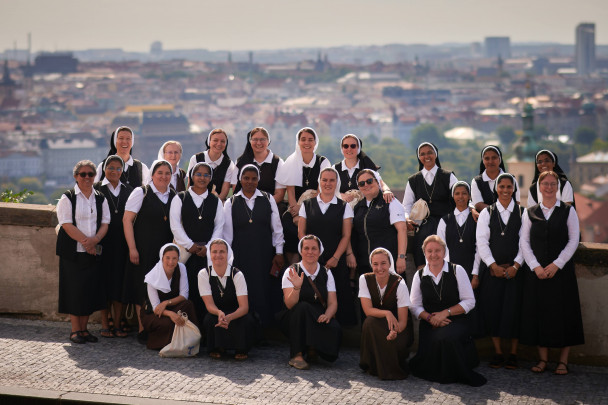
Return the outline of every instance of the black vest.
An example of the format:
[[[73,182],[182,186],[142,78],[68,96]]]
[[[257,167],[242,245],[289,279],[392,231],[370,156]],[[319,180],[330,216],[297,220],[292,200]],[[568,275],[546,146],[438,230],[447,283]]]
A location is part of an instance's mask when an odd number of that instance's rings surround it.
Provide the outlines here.
[[[322,213],[317,198],[312,198],[304,201],[304,205],[306,213],[306,233],[316,235],[322,242],[324,246],[324,252],[319,262],[324,265],[334,254],[342,237],[342,230],[343,218],[346,205],[346,202],[337,198],[338,204],[330,204],[325,214]]]
[[[73,260],[77,252],[77,241],[71,238],[61,226],[57,235],[56,248],[56,255],[66,259]],[[101,225],[102,215],[104,196],[98,191],[94,189],[93,191],[95,196],[97,216],[96,221],[96,231],[98,231]],[[75,215],[76,211],[77,197],[74,188],[65,192],[64,194],[70,201],[72,205],[72,225],[77,226]]]
[[[226,314],[236,311],[239,307],[236,290],[233,278],[239,271],[237,268],[230,266],[230,273],[227,278],[226,287],[222,287],[218,276],[211,276],[211,265],[208,269],[209,275],[209,281],[212,293],[212,296],[216,307]]]
[[[321,163],[327,159],[323,156],[316,155],[316,159],[314,167],[302,167],[302,186],[295,186],[295,196],[297,201],[304,192],[310,189],[317,190],[318,188],[318,180],[320,172]]]
[[[496,200],[493,192],[490,188],[489,183],[483,180],[482,175],[478,175],[473,179],[476,183],[479,190],[482,196],[483,202],[485,204],[490,205],[496,202]]]
[[[108,202],[111,217],[111,221],[106,235],[100,244],[104,245],[103,241],[117,238],[124,239],[124,232],[122,218],[123,220],[126,202],[133,189],[131,186],[123,184],[121,186],[120,191],[118,196],[116,196],[109,190],[108,185],[101,185],[101,182],[94,184],[94,188],[103,194]]]
[[[319,299],[310,283],[310,277],[305,274],[304,280],[302,284],[299,299],[300,302],[307,302],[311,304],[317,304],[322,306],[321,300]],[[328,276],[326,268],[321,265],[319,271],[314,281],[312,281],[323,298],[324,302],[327,303],[328,297],[327,284]],[[299,276],[304,271],[299,264],[295,264],[294,266]]]
[[[399,282],[403,279],[395,274],[390,274],[384,295],[381,299],[376,278],[374,273],[366,273],[364,276],[370,294],[373,307],[382,310],[388,310],[398,319],[397,291]]]
[[[507,225],[503,223],[502,218],[497,208],[498,201],[487,208],[489,210],[490,218],[489,224],[490,234],[489,246],[495,261],[498,265],[507,264],[512,265],[519,249],[519,232],[521,227],[522,221],[521,217],[524,209],[516,204],[510,215]]]
[[[345,193],[350,190],[357,190],[358,188],[356,179],[359,172],[364,169],[370,169],[375,171],[379,169],[375,164],[371,165],[366,165],[368,159],[359,159],[359,168],[355,168],[352,176],[349,177],[348,170],[341,170],[342,162],[337,163],[333,166],[339,174],[341,183],[340,188],[340,193]]]
[[[460,301],[455,265],[448,262],[448,272],[443,272],[442,277],[438,285],[435,284],[431,276],[422,276],[423,268],[418,271],[420,279],[420,286],[423,302],[424,311],[431,313],[439,312],[458,304]]]
[[[217,210],[218,201],[218,197],[209,192],[206,198],[203,200],[202,209],[197,208],[189,191],[184,191],[177,194],[182,201],[181,216],[183,229],[191,240],[198,242],[208,242],[212,236],[214,229],[214,222]],[[200,215],[203,219],[198,219]]]
[[[244,198],[240,195],[231,197],[232,201],[231,214],[232,212],[233,241],[232,246],[235,251],[240,251],[252,245],[251,241],[255,241],[255,245],[259,246],[265,244],[272,247],[272,234],[273,230],[271,224],[272,207],[269,199],[273,197],[262,191],[263,195],[256,197],[253,210],[249,209]]]
[[[571,207],[562,202],[558,208],[557,205],[548,220],[545,219],[539,204],[533,206],[528,209],[528,215],[531,221],[530,236],[530,245],[535,256],[540,265],[544,267],[552,263],[566,246],[569,239],[567,223]]]
[[[143,185],[142,162],[136,159],[133,159],[133,166],[125,165],[125,170],[121,173],[120,181],[125,185],[129,185],[134,188]],[[103,180],[105,177],[105,173],[102,169],[100,180]],[[105,158],[100,166],[103,167],[103,162],[105,162]]]
[[[252,158],[250,161],[245,161],[245,159],[239,160],[236,164],[238,168],[238,177],[240,177],[241,169],[248,164],[254,164],[260,171],[259,179],[257,188],[274,196],[276,181],[276,174],[279,162],[279,157],[275,153],[270,163],[262,163],[260,167]],[[240,182],[238,180],[234,191],[234,195],[242,189]]]
[[[226,182],[226,174],[231,162],[227,156],[223,154],[223,158],[221,164],[214,169],[213,170],[212,178],[208,185],[208,190],[212,191],[214,185],[215,185],[217,194],[221,192],[224,182]],[[204,152],[200,152],[195,155],[197,163],[201,162],[205,162]]]
[[[380,191],[378,196],[373,199],[368,208],[365,198],[358,202],[354,209],[353,228],[354,231],[351,239],[357,247],[355,251],[358,263],[363,264],[367,264],[369,260],[369,256],[374,249],[379,247],[383,247],[390,251],[394,258],[398,257],[398,251],[397,231],[390,221],[390,217],[389,204],[384,201],[382,193]]]
[[[438,168],[431,185],[427,184],[421,171],[409,177],[408,182],[415,196],[415,201],[421,198],[427,202],[430,211],[430,215],[438,219],[449,213],[454,208],[451,202],[450,183],[450,179],[452,172]]]
[[[470,276],[473,269],[476,247],[476,226],[477,224],[473,218],[472,213],[470,213],[462,227],[459,226],[453,213],[450,213],[442,218],[446,225],[445,233],[447,246],[450,254],[450,261],[463,267]],[[462,235],[462,243],[460,241]]]
[[[163,293],[161,290],[157,290],[159,298],[161,302],[174,299],[178,297],[180,292],[180,283],[181,273],[179,263],[175,269],[171,281],[170,286],[171,290],[167,293]]]
[[[171,189],[167,203],[163,203],[152,189],[150,185],[142,186],[144,193],[144,198],[140,209],[134,223],[134,232],[137,249],[140,250],[142,246],[146,245],[153,246],[158,246],[158,250],[163,244],[173,241],[173,235],[170,226],[169,215],[172,198],[175,196],[175,192]]]

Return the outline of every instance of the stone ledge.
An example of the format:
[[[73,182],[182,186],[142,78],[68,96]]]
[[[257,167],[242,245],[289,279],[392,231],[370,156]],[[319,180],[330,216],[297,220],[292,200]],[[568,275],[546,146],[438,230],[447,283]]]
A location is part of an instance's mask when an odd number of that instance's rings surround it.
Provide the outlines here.
[[[32,226],[41,227],[55,227],[58,223],[56,212],[56,207],[52,205],[22,204],[23,203],[6,203],[0,202],[0,225]]]

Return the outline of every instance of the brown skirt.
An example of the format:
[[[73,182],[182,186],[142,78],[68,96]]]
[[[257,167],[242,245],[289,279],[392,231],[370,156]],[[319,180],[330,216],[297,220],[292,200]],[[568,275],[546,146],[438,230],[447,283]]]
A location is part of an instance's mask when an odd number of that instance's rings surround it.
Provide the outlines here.
[[[407,378],[409,371],[407,363],[409,352],[407,345],[407,338],[406,331],[399,333],[396,339],[391,341],[386,339],[389,332],[387,320],[383,318],[367,317],[364,322],[362,328],[360,358],[360,367],[367,372],[384,380],[394,380]]]
[[[171,342],[174,330],[175,324],[169,317],[165,316],[157,317],[154,313],[146,314],[142,307],[140,314],[141,321],[145,331],[148,331],[147,349],[160,350]],[[186,300],[165,309],[176,312],[181,311],[187,314],[189,320],[198,326],[196,315],[194,310],[194,306],[191,301]]]

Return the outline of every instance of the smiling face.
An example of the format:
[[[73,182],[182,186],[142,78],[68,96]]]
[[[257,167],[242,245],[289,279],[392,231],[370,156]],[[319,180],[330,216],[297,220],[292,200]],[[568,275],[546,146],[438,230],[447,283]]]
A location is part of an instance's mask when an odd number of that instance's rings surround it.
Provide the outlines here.
[[[508,177],[501,178],[496,187],[497,192],[499,201],[504,204],[506,203],[510,203],[514,190],[514,185],[512,179]]]
[[[549,201],[555,199],[559,185],[558,178],[550,174],[544,176],[539,182],[539,189],[543,197],[543,201]]]
[[[178,163],[180,160],[182,155],[182,151],[178,144],[169,144],[165,146],[163,153],[164,159],[171,163],[172,167],[176,168]]]
[[[116,186],[121,176],[123,169],[123,165],[118,161],[114,160],[107,164],[104,171],[105,176],[112,185]]]
[[[493,173],[491,174],[497,173],[500,169],[500,157],[496,151],[489,149],[484,153],[483,158],[483,163],[487,173]]]
[[[470,197],[469,191],[468,191],[467,187],[463,186],[457,186],[454,190],[454,200],[456,204],[456,207],[461,211],[463,211],[468,205]]]
[[[550,155],[546,153],[542,153],[537,157],[536,162],[537,168],[539,172],[553,171],[555,164]]]
[[[374,254],[371,259],[371,266],[374,274],[379,282],[387,280],[389,276],[390,264],[390,260],[386,252],[381,251]]]
[[[374,176],[366,172],[357,177],[357,182],[359,189],[368,201],[370,201],[378,195],[379,191],[379,185],[377,181]],[[362,181],[365,184],[361,185]]]
[[[154,171],[152,175],[152,181],[154,185],[159,191],[164,192],[167,188],[170,182],[172,173],[170,169],[167,164],[160,164],[156,166]]]
[[[82,166],[74,177],[79,188],[83,191],[87,191],[91,190],[94,182],[94,178],[96,174],[95,169],[89,166]]]
[[[343,156],[347,159],[357,157],[359,151],[358,142],[356,138],[350,137],[345,137],[342,141],[341,148]]]
[[[435,165],[436,158],[436,154],[433,148],[429,145],[425,145],[420,148],[418,153],[418,157],[420,161],[424,166],[424,168],[428,170],[432,169]]]
[[[334,196],[337,185],[337,176],[335,172],[331,170],[326,170],[321,173],[319,187],[322,194],[326,196]]]
[[[194,191],[198,194],[202,194],[207,189],[208,185],[211,180],[211,176],[209,167],[205,165],[200,165],[196,167],[196,170],[192,174],[192,187]]]
[[[254,193],[257,188],[259,181],[258,176],[256,171],[252,169],[248,169],[242,173],[241,180],[241,185],[244,193],[250,195]]]
[[[178,264],[179,258],[179,253],[173,250],[169,250],[164,253],[162,258],[162,262],[164,270],[169,271],[174,270]]]
[[[227,142],[227,136],[224,132],[219,132],[211,135],[209,141],[209,149],[215,153],[215,154],[219,154],[223,153],[226,148]]]
[[[258,131],[251,134],[249,142],[255,154],[260,154],[264,153],[267,149],[268,145],[268,138],[262,131]]]
[[[316,144],[315,136],[308,132],[302,131],[298,138],[298,144],[303,154],[311,154],[314,152],[314,148]]]
[[[310,266],[317,263],[320,255],[320,250],[319,245],[317,241],[313,239],[303,240],[301,247],[301,253],[303,262]],[[310,268],[311,271],[315,269]]]
[[[122,156],[129,155],[133,144],[133,138],[132,133],[128,130],[124,129],[119,131],[116,137],[116,148],[118,152]]]
[[[227,249],[224,243],[220,242],[219,243],[215,243],[211,245],[210,250],[210,255],[213,266],[219,269],[224,269],[227,265]]]
[[[429,266],[436,267],[443,264],[445,256],[445,249],[440,243],[433,241],[429,241],[426,245],[424,249],[424,254]]]

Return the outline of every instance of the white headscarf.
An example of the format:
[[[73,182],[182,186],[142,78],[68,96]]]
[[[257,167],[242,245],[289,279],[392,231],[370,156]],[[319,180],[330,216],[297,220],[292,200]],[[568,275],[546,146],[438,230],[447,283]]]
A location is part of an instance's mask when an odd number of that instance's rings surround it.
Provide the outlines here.
[[[299,144],[298,134],[305,130],[306,133],[313,133],[315,140],[315,146],[313,149],[313,154],[315,153],[318,147],[319,141],[318,135],[316,133],[311,127],[305,127],[300,129],[296,135],[296,141],[295,152],[286,159],[280,170],[278,170],[275,180],[280,184],[288,186],[295,186],[302,187],[303,168],[304,164]]]
[[[130,132],[132,137],[132,140],[131,149],[134,145],[135,135],[133,130],[129,127],[125,126],[119,126],[114,132],[113,139],[114,147],[117,149],[116,143],[117,139],[118,132],[122,130],[126,130]]]
[[[314,235],[311,236],[315,236],[317,242],[318,240],[320,247],[320,255],[323,253],[324,249],[323,243],[322,242],[319,238]],[[298,251],[300,254],[301,256],[302,250],[302,245],[304,240],[304,236],[303,238],[301,238],[298,244]],[[306,236],[308,236],[307,234]]]
[[[389,259],[390,264],[389,271],[391,273],[397,274],[395,270],[394,264],[394,260],[390,251],[382,247],[380,247],[375,249],[370,253],[369,260],[370,268],[372,265],[372,257],[376,254],[380,252],[386,253]]]
[[[451,195],[453,199],[454,197],[455,189],[458,187],[462,186],[466,187],[467,191],[469,194],[469,201],[471,192],[470,189],[470,185],[465,181],[456,181],[451,188]]]
[[[173,144],[177,144],[180,148],[180,149],[183,154],[183,149],[182,145],[178,142],[173,140],[171,140],[164,143],[159,150],[157,158],[157,160],[166,160],[164,157],[164,150],[166,146],[170,143]],[[179,168],[179,166],[181,159],[176,163],[176,168]]]
[[[179,256],[179,247],[172,243],[167,243],[160,248],[159,255],[160,259],[154,267],[145,275],[144,282],[156,289],[164,293],[168,293],[171,291],[171,287],[170,282],[166,275],[162,261],[165,249],[170,246],[176,247],[178,251],[178,258]],[[182,266],[185,272],[185,265],[178,262],[175,271],[182,271]]]
[[[253,169],[257,172],[258,180],[260,177],[260,172],[258,167],[254,164],[248,164],[244,166],[243,167],[239,174],[238,181],[241,182],[242,177],[243,173],[246,169],[248,170]]]
[[[215,241],[223,241],[227,248],[227,262],[229,266],[231,266],[233,262],[234,258],[234,254],[232,249],[230,245],[224,239],[220,238],[216,238],[211,240],[210,240],[206,246],[207,250],[207,254],[208,260],[212,264],[208,267],[211,267],[213,264],[211,258],[210,252],[211,248],[211,244]]]
[[[122,158],[118,155],[110,155],[103,161],[101,170],[104,171],[109,163],[109,161],[119,160],[121,162],[123,171],[125,170],[125,163]]]
[[[428,142],[422,142],[417,148],[417,156],[419,156],[419,152],[422,147],[424,146],[428,146],[432,148],[435,153],[436,157],[438,157],[438,152],[436,148],[432,143]]]
[[[332,166],[322,169],[321,169],[318,179],[318,188],[319,196],[321,193],[321,176],[324,172],[329,171],[331,171],[335,173],[336,177],[336,186],[334,194],[337,198],[341,198],[340,190],[341,184],[340,176],[339,175],[337,170]]]
[[[151,178],[157,166],[162,163],[166,163],[169,167],[172,175],[173,173],[173,169],[171,163],[164,159],[157,159],[156,161],[155,159],[150,167],[150,178]]]
[[[370,169],[363,169],[361,172],[365,173],[367,172],[363,172],[363,170],[368,171],[368,170],[372,172],[373,176],[377,182],[381,193],[382,191],[382,187],[381,185],[382,179],[378,171],[377,171]],[[357,181],[357,187],[358,185],[358,180]],[[358,174],[357,177],[358,178]]]
[[[356,139],[358,145],[357,152],[357,156],[361,151],[361,142],[359,138],[354,134],[348,134],[344,136],[343,136],[340,142],[340,146],[342,154],[343,154],[343,150],[342,145],[345,139],[348,138],[352,138]]]

